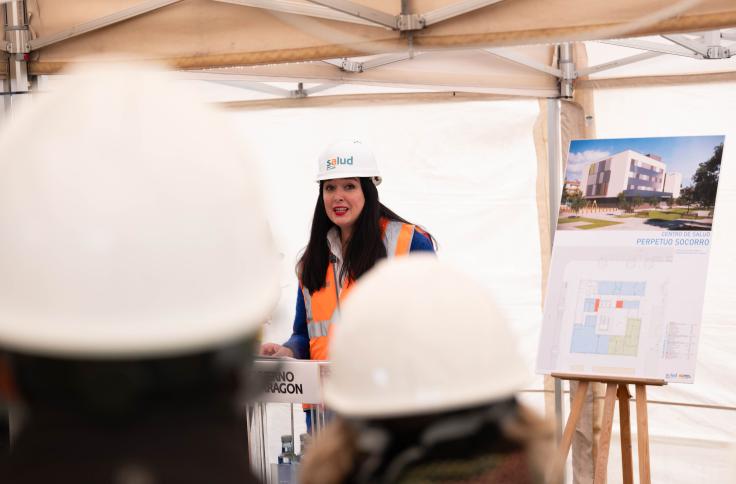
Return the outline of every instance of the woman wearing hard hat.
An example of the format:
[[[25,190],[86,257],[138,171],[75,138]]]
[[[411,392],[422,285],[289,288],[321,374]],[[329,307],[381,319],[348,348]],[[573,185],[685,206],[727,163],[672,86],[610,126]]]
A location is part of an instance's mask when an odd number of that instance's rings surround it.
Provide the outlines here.
[[[327,360],[330,327],[343,299],[354,283],[380,259],[420,251],[434,251],[434,242],[430,234],[405,220],[380,203],[376,186],[382,182],[374,155],[368,147],[359,141],[347,140],[331,144],[319,157],[317,180],[320,190],[314,211],[309,242],[297,266],[300,282],[297,294],[296,312],[292,337],[283,345],[264,343],[260,353],[267,356],[284,356],[302,359]],[[307,426],[311,427],[310,417],[307,413]]]
[[[434,251],[434,243],[430,234],[405,220],[380,203],[376,186],[382,182],[373,153],[360,141],[349,140],[331,144],[319,157],[317,180],[320,186],[313,217],[309,242],[298,264],[300,287],[297,293],[297,309],[293,334],[284,345],[267,343],[262,346],[262,354],[320,360],[327,359],[328,332],[333,315],[355,280],[359,278],[380,259],[416,251]]]
[[[541,483],[546,461],[553,449],[553,429],[516,401],[515,394],[528,381],[529,373],[516,349],[507,323],[485,290],[476,281],[441,264],[436,258],[422,256],[384,262],[364,277],[343,306],[331,347],[331,372],[324,389],[325,404],[338,415],[318,437],[306,455],[300,476],[302,484],[439,482],[446,483]]]
[[[248,375],[258,331],[278,299],[278,261],[259,198],[253,163],[239,155],[242,151],[218,112],[195,101],[197,94],[165,74],[110,67],[67,79],[69,84],[40,98],[2,128],[0,142],[0,296],[0,396],[25,409],[25,420],[14,438],[10,455],[0,463],[0,480],[3,484],[90,483],[256,483],[248,464],[245,428],[238,402],[249,385]]]

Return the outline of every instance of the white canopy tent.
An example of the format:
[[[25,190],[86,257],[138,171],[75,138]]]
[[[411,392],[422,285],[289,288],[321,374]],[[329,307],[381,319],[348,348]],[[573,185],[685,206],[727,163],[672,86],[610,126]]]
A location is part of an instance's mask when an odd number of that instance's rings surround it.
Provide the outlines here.
[[[266,335],[278,339],[288,332],[293,285],[291,268],[296,251],[303,245],[309,216],[300,205],[315,195],[301,186],[312,169],[300,161],[336,133],[352,129],[372,136],[392,182],[382,189],[382,198],[403,214],[435,231],[442,245],[441,257],[467,268],[502,296],[527,352],[533,355],[551,239],[566,145],[571,138],[689,134],[731,134],[732,103],[725,93],[736,85],[736,4],[731,1],[659,1],[491,0],[343,1],[270,0],[92,1],[13,0],[5,3],[7,64],[0,64],[6,103],[30,88],[28,79],[60,73],[68,64],[125,59],[156,60],[182,70],[182,79],[208,82],[207,95],[229,109],[264,166],[266,191],[273,203],[287,202],[289,208],[276,213],[274,229],[285,254],[284,299]],[[733,242],[727,217],[736,187],[729,170],[731,137],[727,137],[714,251],[696,385],[667,387],[650,396],[659,402],[650,411],[654,481],[686,483],[703,476],[721,480],[728,461],[727,446],[736,436],[736,392],[729,386],[734,345],[733,300],[726,288],[735,260],[727,249]],[[273,159],[294,170],[295,179],[285,183],[282,169],[274,172]],[[526,396],[542,407],[543,388],[540,380]],[[600,39],[616,40],[570,44],[565,42]],[[451,163],[462,163],[468,170],[458,171]],[[611,463],[611,479],[620,471]],[[278,182],[290,189],[273,190]],[[274,158],[273,147],[284,150]]]

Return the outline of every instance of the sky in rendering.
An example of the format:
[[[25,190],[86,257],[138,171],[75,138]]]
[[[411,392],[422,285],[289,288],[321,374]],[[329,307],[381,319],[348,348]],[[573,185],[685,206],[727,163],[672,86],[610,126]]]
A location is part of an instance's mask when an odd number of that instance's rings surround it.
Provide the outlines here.
[[[712,155],[715,147],[724,141],[725,136],[694,136],[672,137],[638,138],[575,140],[571,141],[565,180],[581,180],[581,171],[587,163],[600,160],[628,149],[645,154],[657,154],[667,166],[667,172],[682,172],[682,186],[688,186],[692,184],[692,177],[701,162],[708,160]]]

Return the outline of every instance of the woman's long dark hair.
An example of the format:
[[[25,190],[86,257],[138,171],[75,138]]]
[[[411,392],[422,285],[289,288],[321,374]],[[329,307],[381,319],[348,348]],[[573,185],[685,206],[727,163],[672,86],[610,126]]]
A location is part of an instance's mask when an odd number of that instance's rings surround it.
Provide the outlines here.
[[[371,178],[361,177],[359,181],[365,200],[364,206],[353,227],[352,233],[343,257],[343,265],[340,277],[347,276],[352,279],[357,279],[374,266],[378,260],[387,256],[385,247],[382,240],[379,222],[381,218],[411,224],[379,202],[378,192]],[[327,241],[327,233],[331,228],[336,226],[327,216],[322,193],[324,181],[321,181],[319,193],[314,211],[309,242],[297,265],[297,272],[304,287],[313,292],[325,286],[327,268],[330,261],[330,253]],[[427,233],[430,240],[434,243],[434,239]]]

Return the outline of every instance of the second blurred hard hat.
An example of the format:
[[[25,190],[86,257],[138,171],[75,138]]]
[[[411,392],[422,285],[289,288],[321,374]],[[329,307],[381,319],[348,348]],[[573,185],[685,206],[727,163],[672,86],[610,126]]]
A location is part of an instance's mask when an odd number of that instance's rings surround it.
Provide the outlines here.
[[[18,114],[0,135],[0,289],[0,346],[24,352],[97,358],[128,357],[200,350],[254,334],[274,305],[279,293],[277,258],[259,197],[254,163],[243,156],[243,150],[215,110],[196,101],[196,94],[164,73],[116,67],[73,75],[65,86],[36,100],[31,108]]]
[[[379,418],[434,413],[477,406],[510,397],[528,381],[529,373],[516,347],[510,328],[488,293],[479,283],[439,262],[435,257],[418,255],[383,262],[363,277],[342,306],[341,317],[331,344],[331,375],[326,383],[324,399],[327,405],[342,415],[350,417]]]

